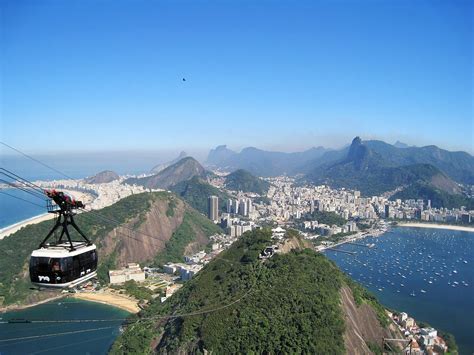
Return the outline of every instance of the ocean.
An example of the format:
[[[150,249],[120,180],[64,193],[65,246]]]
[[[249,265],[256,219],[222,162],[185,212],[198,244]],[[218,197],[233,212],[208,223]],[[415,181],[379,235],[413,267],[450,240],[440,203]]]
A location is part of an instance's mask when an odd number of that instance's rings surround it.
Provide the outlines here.
[[[51,355],[58,354],[106,354],[111,345],[119,334],[122,321],[112,321],[116,319],[124,319],[130,314],[114,307],[96,303],[72,299],[62,299],[22,310],[0,313],[0,317],[4,321],[11,319],[44,320],[88,320],[93,319],[106,321],[79,323],[40,323],[0,324],[0,355],[29,354],[46,354]]]
[[[4,228],[11,225],[42,214],[47,213],[46,207],[46,203],[41,201],[40,199],[29,194],[21,190],[15,189],[0,189],[0,229]]]
[[[337,247],[341,250],[356,252],[355,255],[326,250],[325,254],[354,279],[373,292],[384,306],[397,311],[404,311],[417,320],[426,322],[435,327],[452,333],[455,337],[461,354],[474,354],[474,233],[445,230],[397,227],[379,237],[369,237],[360,241],[364,243],[374,243],[375,247],[371,249],[347,244]]]

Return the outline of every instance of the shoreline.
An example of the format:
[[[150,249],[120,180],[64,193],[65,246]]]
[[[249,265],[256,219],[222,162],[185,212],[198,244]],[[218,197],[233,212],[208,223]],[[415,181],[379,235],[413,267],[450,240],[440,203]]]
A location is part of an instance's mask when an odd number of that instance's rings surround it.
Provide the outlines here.
[[[455,225],[441,224],[421,223],[413,222],[402,222],[392,227],[408,227],[432,229],[442,229],[447,230],[462,231],[474,233],[474,227],[464,226]]]
[[[32,224],[37,224],[44,221],[52,219],[55,217],[55,214],[46,212],[41,214],[40,214],[15,223],[2,228],[0,228],[0,240],[16,232],[22,228]],[[91,194],[80,191],[69,189],[61,189],[65,192],[77,199],[80,199],[89,203],[95,199]]]
[[[54,218],[54,214],[50,213],[45,213],[38,215],[19,222],[13,224],[6,227],[0,229],[0,240],[16,232],[22,228],[32,224],[37,224],[44,221],[49,220]]]
[[[74,294],[70,294],[69,297],[86,301],[94,302],[118,308],[133,314],[139,313],[140,309],[138,306],[138,302],[124,296],[119,295],[106,292],[96,293],[98,292],[79,292]]]
[[[0,309],[0,314],[7,313],[5,312],[19,311],[38,306],[50,302],[62,299],[77,299],[85,301],[94,302],[113,307],[118,308],[132,314],[137,314],[140,310],[136,301],[134,301],[129,298],[122,296],[109,293],[80,292],[73,294],[62,294],[29,304],[15,305],[11,305],[1,308]]]
[[[53,301],[65,298],[67,297],[67,294],[61,294],[56,296],[50,297],[40,301],[28,304],[24,304],[18,305],[15,304],[0,308],[0,314],[13,311],[19,311],[44,304]]]

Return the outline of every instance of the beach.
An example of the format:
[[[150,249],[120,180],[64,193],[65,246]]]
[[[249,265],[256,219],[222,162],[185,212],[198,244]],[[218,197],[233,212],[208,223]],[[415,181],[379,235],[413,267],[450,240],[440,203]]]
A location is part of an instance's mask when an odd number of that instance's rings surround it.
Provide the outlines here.
[[[48,220],[52,219],[54,218],[54,214],[50,213],[45,213],[40,215],[39,215],[20,222],[14,224],[1,229],[0,230],[0,240],[7,236],[16,232],[22,228],[28,225],[35,224]]]
[[[105,304],[111,306],[117,307],[128,312],[133,313],[138,313],[140,310],[136,301],[130,298],[118,294],[107,292],[79,292],[70,296],[78,299],[85,300]]]
[[[440,229],[449,230],[460,231],[464,231],[474,233],[474,227],[464,226],[454,225],[442,224],[426,223],[408,222],[404,222],[402,223],[398,223],[397,226],[400,227],[408,227],[421,228]]]

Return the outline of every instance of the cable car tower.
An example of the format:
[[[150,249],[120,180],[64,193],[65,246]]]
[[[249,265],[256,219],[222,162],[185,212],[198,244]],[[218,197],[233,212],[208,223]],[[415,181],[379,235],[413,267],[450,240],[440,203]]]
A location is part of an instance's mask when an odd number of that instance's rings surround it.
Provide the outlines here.
[[[44,192],[49,199],[47,202],[47,208],[49,213],[57,214],[55,225],[40,244],[38,249],[33,251],[30,258],[30,265],[29,269],[31,282],[39,286],[59,288],[72,287],[77,285],[96,276],[97,264],[97,256],[96,247],[86,236],[75,223],[74,218],[77,209],[86,207],[81,201],[77,201],[62,192],[54,190],[45,190]],[[84,240],[79,241],[73,241],[69,232],[68,226],[73,227]],[[61,228],[61,232],[57,241],[49,242],[47,241]]]

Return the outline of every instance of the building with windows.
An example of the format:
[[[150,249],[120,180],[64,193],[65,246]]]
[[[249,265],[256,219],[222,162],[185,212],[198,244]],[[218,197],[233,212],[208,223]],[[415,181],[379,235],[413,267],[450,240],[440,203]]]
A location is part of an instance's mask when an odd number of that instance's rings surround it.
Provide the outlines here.
[[[109,272],[110,284],[120,284],[130,280],[134,280],[139,282],[145,280],[145,272],[141,269],[139,265],[135,263],[129,263],[126,268],[122,268],[121,270],[110,270]]]
[[[209,196],[208,201],[208,218],[211,220],[215,222],[218,221],[218,197],[216,196]]]

